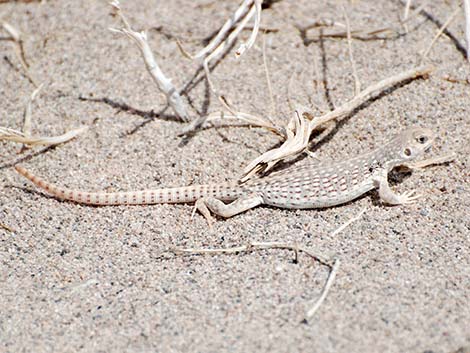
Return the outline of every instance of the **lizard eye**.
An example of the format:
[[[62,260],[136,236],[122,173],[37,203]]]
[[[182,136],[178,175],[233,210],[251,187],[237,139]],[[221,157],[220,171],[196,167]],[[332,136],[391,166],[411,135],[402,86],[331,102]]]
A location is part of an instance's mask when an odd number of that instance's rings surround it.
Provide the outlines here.
[[[405,156],[411,156],[412,153],[410,148],[405,148],[404,152]]]
[[[424,136],[421,136],[417,138],[418,142],[422,144],[426,143],[428,141],[428,137]]]

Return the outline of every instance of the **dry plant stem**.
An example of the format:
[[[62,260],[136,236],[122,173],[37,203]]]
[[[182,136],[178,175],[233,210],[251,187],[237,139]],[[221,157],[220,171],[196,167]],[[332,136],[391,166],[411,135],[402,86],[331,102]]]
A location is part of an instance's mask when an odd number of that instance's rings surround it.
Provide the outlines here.
[[[249,6],[253,3],[253,0],[244,0],[244,1],[235,12],[231,18],[227,20],[219,31],[217,35],[210,41],[208,45],[198,52],[197,54],[193,55],[190,54],[184,49],[179,41],[177,43],[183,54],[188,58],[197,60],[201,59],[205,57],[219,46],[220,43],[226,38],[227,34],[240,19],[245,15],[248,10]]]
[[[270,115],[267,117],[274,126],[273,117],[277,116],[276,101],[275,103],[274,97],[270,75],[266,54],[266,33],[263,37],[263,64],[265,71],[267,85],[270,98],[271,107],[270,111]]]
[[[111,4],[114,8],[124,24],[124,28],[120,29],[109,29],[115,32],[120,33],[125,35],[136,43],[141,52],[147,70],[156,84],[160,91],[164,93],[167,99],[168,103],[172,108],[180,119],[185,122],[189,121],[189,116],[182,99],[178,91],[174,86],[169,78],[166,77],[158,65],[155,59],[147,40],[147,36],[145,32],[137,32],[132,29],[122,12],[118,1],[113,1]]]
[[[259,30],[261,19],[261,10],[262,0],[254,0],[254,6],[256,14],[254,27],[249,39],[246,43],[242,43],[236,52],[236,57],[239,58],[249,49],[252,47],[256,39]]]
[[[356,221],[360,219],[362,217],[366,210],[366,207],[360,211],[358,215],[350,219],[345,223],[339,227],[334,231],[331,234],[331,236],[334,236],[340,233],[351,224]]]
[[[33,146],[38,145],[47,145],[47,146],[60,144],[68,141],[75,137],[87,129],[87,127],[83,127],[69,131],[63,135],[48,137],[38,137],[26,136],[21,132],[10,128],[0,127],[0,140],[6,140],[14,142]]]
[[[402,82],[426,76],[433,70],[433,67],[429,65],[423,65],[416,68],[404,71],[398,74],[385,79],[364,89],[356,97],[330,112],[320,117],[314,117],[310,123],[311,132],[320,125],[334,119],[339,119],[346,116],[375,95],[384,90]]]
[[[33,103],[43,86],[43,84],[41,84],[32,94],[26,106],[24,113],[23,133],[25,137],[30,137],[31,135],[31,123],[32,109],[32,105]]]
[[[310,257],[318,261],[325,266],[332,267],[332,260],[326,256],[314,253],[310,250],[297,244],[292,244],[281,242],[250,242],[249,244],[245,245],[228,248],[210,248],[206,249],[184,248],[174,248],[167,251],[176,255],[181,255],[185,254],[192,255],[210,255],[233,254],[244,252],[258,251],[272,249],[281,249],[294,251],[296,260],[298,257],[298,252],[304,252]]]
[[[465,21],[465,29],[466,43],[467,47],[466,49],[467,59],[470,63],[470,0],[463,0],[464,5]]]
[[[295,254],[295,260],[297,261],[299,252],[303,252],[310,257],[331,269],[324,287],[319,298],[312,307],[306,314],[306,320],[310,319],[318,310],[324,301],[334,281],[340,265],[340,259],[333,259],[317,253],[314,253],[310,250],[297,244],[292,244],[280,242],[252,242],[247,245],[229,248],[200,249],[186,248],[187,249],[174,248],[167,251],[176,255],[185,255],[183,254],[193,255],[197,254],[204,255],[235,254],[241,252],[251,252],[256,250],[277,249],[293,250]],[[341,232],[352,223],[360,219],[365,211],[365,207],[359,214],[345,223],[334,231],[331,235],[335,235]]]
[[[422,66],[409,70],[388,78],[368,87],[362,91],[352,99],[341,106],[322,116],[315,117],[313,113],[303,109],[299,109],[289,124],[295,127],[295,131],[287,127],[286,141],[278,148],[266,152],[254,160],[244,169],[243,174],[240,180],[244,182],[257,172],[262,171],[266,172],[281,160],[291,157],[303,152],[307,149],[311,133],[321,125],[326,123],[332,120],[344,118],[371,98],[380,92],[399,83],[427,75],[432,71],[432,67],[428,66]],[[305,115],[310,115],[309,119],[305,119]]]
[[[295,112],[293,117],[286,128],[287,137],[283,144],[278,148],[268,151],[252,161],[244,170],[240,181],[245,182],[256,173],[262,170],[267,171],[280,161],[290,156],[296,155],[303,152],[307,149],[310,135],[308,121],[303,116],[306,111],[299,108]]]
[[[333,26],[346,27],[341,23],[337,22],[331,19],[325,18],[321,18],[323,19],[314,20],[308,24],[303,26],[301,25],[296,25],[296,28],[301,31],[305,32],[309,30],[314,28],[327,27],[335,27]]]
[[[179,249],[177,248],[167,251],[176,255],[185,255],[183,254],[193,255],[197,254],[204,255],[235,254],[241,252],[249,252],[270,249],[282,249],[294,251],[296,261],[298,258],[298,253],[303,252],[310,257],[318,261],[322,264],[329,267],[331,269],[324,287],[319,298],[314,305],[306,314],[306,320],[312,317],[324,301],[333,283],[341,261],[335,259],[332,265],[330,259],[322,255],[317,254],[306,248],[299,246],[296,244],[291,244],[279,242],[253,242],[247,245],[229,248],[201,249]]]
[[[361,85],[358,76],[352,48],[352,42],[350,26],[350,22],[345,9],[343,8],[344,15],[346,24],[347,34],[348,50],[350,63],[351,63],[352,70],[355,83],[355,89],[354,91],[356,96],[361,90]]]
[[[206,116],[200,117],[194,120],[183,129],[180,135],[185,135],[195,131],[202,128],[206,128],[211,125],[214,125],[218,123],[233,121],[236,122],[240,122],[240,121],[248,126],[254,126],[264,128],[280,136],[285,137],[285,133],[284,129],[274,125],[269,121],[263,118],[246,113],[242,112],[235,112],[235,114],[222,112],[214,112]]]
[[[445,22],[436,34],[431,42],[427,48],[422,55],[421,59],[423,62],[426,58],[432,47],[436,41],[442,34],[456,16],[460,11],[460,6],[458,6]]]
[[[24,114],[23,131],[24,137],[29,138],[31,137],[32,126],[31,122],[32,118],[32,105],[33,103],[43,86],[43,84],[41,84],[32,94],[25,108]],[[23,145],[20,151],[20,153],[29,148],[29,146],[25,145]]]
[[[319,298],[314,305],[306,314],[306,320],[308,320],[312,318],[318,310],[323,303],[326,298],[335,279],[340,265],[340,261],[338,258],[334,263],[332,267],[326,283]]]
[[[382,27],[370,29],[350,29],[351,34],[351,38],[362,40],[379,39],[384,39],[391,38],[393,33],[395,34],[399,32],[391,27],[387,26],[388,27]],[[340,31],[324,30],[321,35],[324,38],[347,38],[347,31]],[[310,39],[314,40],[318,40],[320,36],[315,36]]]
[[[350,30],[352,38],[362,40],[381,39],[385,39],[390,38],[394,35],[400,34],[399,30],[390,26],[381,26],[383,27],[371,28],[364,28],[352,29]],[[321,35],[324,38],[347,38],[348,34],[347,31],[338,31],[324,30]],[[423,1],[423,3],[418,7],[414,8],[407,18],[401,21],[401,25],[406,26],[406,24],[422,11],[427,4],[427,1]],[[329,27],[335,26],[340,27],[345,27],[345,25],[339,23],[333,22]],[[311,38],[314,40],[318,40],[319,36]],[[301,31],[304,28],[298,27]],[[307,29],[316,27],[312,26]]]
[[[253,6],[232,32],[228,35],[227,39],[220,44],[204,59],[203,63],[203,67],[210,87],[213,93],[219,96],[210,78],[210,74],[209,65],[212,59],[213,59],[220,54],[230,47],[235,40],[251,18],[254,14],[256,10],[254,6]]]
[[[404,28],[406,33],[408,33],[408,27],[406,23],[406,22],[408,18],[412,0],[407,0],[405,6],[403,17],[403,20],[402,20]]]
[[[29,65],[26,60],[22,36],[20,32],[15,28],[7,22],[2,22],[2,26],[6,32],[8,32],[11,37],[11,39],[15,44],[15,53],[25,73],[25,75],[28,79],[36,88],[39,87],[37,81],[29,71]]]

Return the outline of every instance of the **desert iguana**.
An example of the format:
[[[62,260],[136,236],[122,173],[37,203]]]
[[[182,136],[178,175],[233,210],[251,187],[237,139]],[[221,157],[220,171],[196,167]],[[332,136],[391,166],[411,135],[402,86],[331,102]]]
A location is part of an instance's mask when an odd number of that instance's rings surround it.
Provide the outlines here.
[[[342,204],[355,199],[374,188],[378,188],[380,199],[388,204],[396,205],[413,203],[419,196],[412,190],[399,195],[394,193],[389,186],[387,175],[395,167],[407,164],[422,156],[432,145],[435,135],[428,129],[415,127],[407,129],[376,150],[340,162],[320,162],[274,173],[268,176],[241,184],[236,182],[210,185],[200,185],[152,190],[110,193],[100,192],[85,192],[58,187],[34,175],[21,166],[15,166],[16,170],[38,187],[43,189],[57,198],[92,205],[139,205],[165,203],[184,203],[195,202],[195,208],[201,212],[211,225],[212,219],[210,211],[222,217],[230,217],[262,204],[283,208],[294,209],[322,208]],[[234,201],[226,204],[222,201]]]

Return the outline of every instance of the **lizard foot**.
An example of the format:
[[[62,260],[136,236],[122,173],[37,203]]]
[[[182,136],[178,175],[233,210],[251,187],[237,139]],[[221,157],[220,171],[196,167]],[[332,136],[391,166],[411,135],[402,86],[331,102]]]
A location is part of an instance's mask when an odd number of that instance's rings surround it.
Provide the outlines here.
[[[423,196],[419,194],[416,191],[412,190],[411,191],[407,191],[400,195],[399,196],[399,203],[402,205],[406,205],[411,204],[415,202],[421,197]]]

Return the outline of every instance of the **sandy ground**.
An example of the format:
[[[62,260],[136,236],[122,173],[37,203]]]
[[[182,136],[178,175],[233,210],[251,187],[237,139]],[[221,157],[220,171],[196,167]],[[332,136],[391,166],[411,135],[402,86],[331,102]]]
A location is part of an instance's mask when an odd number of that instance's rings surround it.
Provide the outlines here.
[[[34,134],[51,136],[85,124],[90,130],[71,142],[38,154],[41,148],[19,155],[19,144],[0,142],[0,221],[14,231],[0,230],[0,352],[144,351],[239,352],[418,352],[451,353],[470,344],[470,235],[469,152],[470,66],[460,50],[464,43],[464,18],[461,12],[449,27],[450,35],[438,39],[426,61],[437,68],[430,77],[393,88],[343,120],[325,141],[311,147],[321,159],[339,159],[369,150],[405,127],[417,125],[432,128],[438,136],[433,155],[457,152],[457,162],[395,177],[393,187],[400,192],[417,189],[425,196],[410,207],[385,207],[374,191],[347,205],[330,209],[293,211],[259,207],[227,220],[219,220],[211,230],[199,214],[190,223],[191,205],[161,205],[142,207],[88,207],[56,200],[37,190],[10,167],[18,160],[38,175],[63,186],[93,190],[127,190],[223,181],[236,178],[247,163],[280,142],[275,136],[262,130],[241,128],[207,129],[184,141],[176,135],[184,127],[169,110],[157,115],[166,103],[153,84],[133,43],[107,29],[118,24],[105,1],[49,1],[44,4],[14,2],[0,5],[0,15],[25,34],[25,49],[31,72],[46,86],[33,108]],[[317,31],[311,29],[303,39],[294,25],[325,17],[344,22],[339,1],[290,1],[277,1],[263,12],[263,25],[279,30],[266,35],[266,51],[272,77],[277,119],[287,120],[292,112],[288,102],[288,80],[294,78],[290,95],[294,103],[339,106],[352,97],[354,84],[345,40],[312,41]],[[173,38],[181,38],[189,50],[195,52],[237,7],[237,1],[124,1],[123,8],[136,29],[146,29],[163,70],[179,85],[193,75],[197,65],[181,57]],[[457,5],[455,1],[431,1],[425,11],[408,22],[409,33],[389,40],[353,41],[353,48],[359,77],[363,87],[419,64],[419,55]],[[239,61],[231,51],[212,73],[217,86],[239,110],[265,116],[271,111],[263,66],[261,36],[254,47]],[[229,247],[254,241],[293,241],[325,254],[335,254],[343,262],[329,296],[312,321],[302,322],[305,313],[317,298],[328,275],[328,269],[302,255],[296,264],[290,251],[275,250],[228,256],[159,258],[160,252],[170,247]],[[0,95],[1,125],[21,129],[23,109],[34,87],[25,77],[9,41],[0,41]],[[403,9],[398,1],[345,2],[353,28],[389,26],[404,31],[396,22]],[[193,117],[221,109],[203,79],[185,97]],[[331,232],[366,207],[366,214],[341,234],[330,236]],[[315,61],[329,93],[315,90]],[[118,104],[126,104],[134,109],[121,109]],[[297,161],[306,164],[310,156]],[[445,77],[463,81],[449,82]]]

